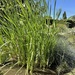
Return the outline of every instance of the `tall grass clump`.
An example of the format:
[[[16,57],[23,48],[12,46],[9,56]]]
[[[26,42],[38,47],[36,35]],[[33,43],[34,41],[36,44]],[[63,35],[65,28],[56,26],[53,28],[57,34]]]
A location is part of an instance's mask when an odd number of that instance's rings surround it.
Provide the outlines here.
[[[56,35],[57,31],[55,27],[50,28],[49,26],[45,25],[45,20],[42,15],[37,13],[37,11],[35,12],[33,11],[31,5],[30,7],[30,3],[26,0],[24,4],[26,5],[21,4],[23,3],[18,0],[9,1],[11,0],[9,0],[7,4],[7,0],[3,0],[2,3],[2,4],[6,6],[0,8],[1,13],[0,18],[1,16],[0,23],[1,23],[0,30],[0,55],[1,53],[0,58],[1,58],[0,62],[2,63],[8,61],[10,58],[14,58],[20,63],[18,64],[25,65],[25,66],[27,70],[27,74],[29,69],[31,73],[32,72],[34,68],[38,67],[39,68],[45,68],[47,65],[47,67],[51,65],[54,59],[54,48],[56,44]],[[39,0],[41,1],[43,0]]]

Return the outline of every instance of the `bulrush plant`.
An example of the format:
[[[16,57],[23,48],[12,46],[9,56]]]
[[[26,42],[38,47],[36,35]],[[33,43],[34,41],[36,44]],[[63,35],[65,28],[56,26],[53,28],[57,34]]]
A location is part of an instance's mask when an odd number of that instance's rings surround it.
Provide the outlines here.
[[[32,71],[36,68],[40,68],[45,69],[45,68],[50,66],[52,63],[54,59],[54,48],[56,44],[56,37],[57,31],[57,27],[53,26],[51,29],[50,27],[45,25],[45,20],[42,15],[38,14],[36,14],[30,9],[32,9],[28,1],[26,0],[25,3],[25,8],[24,5],[18,0],[13,0],[13,2],[11,1],[8,2],[8,4],[6,0],[5,0],[6,2],[6,6],[1,8],[1,10],[3,13],[1,14],[2,18],[1,20],[0,18],[0,22],[2,25],[0,27],[0,50],[5,54],[9,55],[8,56],[7,60],[5,60],[5,63],[7,61],[11,59],[9,58],[15,58],[18,63],[18,64],[23,65],[25,65],[26,70],[28,70],[24,73],[27,74],[28,74],[29,70],[32,75]],[[4,74],[5,75],[6,75],[8,71]],[[2,61],[0,62],[4,62],[4,61],[0,60]],[[9,71],[11,69],[10,67]],[[1,56],[0,58],[2,58]]]

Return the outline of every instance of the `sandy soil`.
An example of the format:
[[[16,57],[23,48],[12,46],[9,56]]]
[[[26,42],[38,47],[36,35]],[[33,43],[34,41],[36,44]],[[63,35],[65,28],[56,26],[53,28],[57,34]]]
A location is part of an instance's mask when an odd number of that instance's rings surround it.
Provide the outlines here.
[[[22,68],[17,66],[17,67],[12,68],[11,70],[9,66],[2,68],[1,71],[4,75],[25,75],[26,72],[26,69],[24,67]],[[54,71],[50,70],[50,69],[42,70],[42,69],[36,69],[34,70],[32,75],[56,75],[56,73]],[[29,73],[28,75],[30,75]],[[1,67],[0,67],[1,68]],[[21,69],[20,69],[21,68]],[[9,69],[10,69],[10,70]],[[9,70],[9,71],[8,71]],[[19,71],[20,70],[20,71]],[[0,75],[1,75],[1,74]]]

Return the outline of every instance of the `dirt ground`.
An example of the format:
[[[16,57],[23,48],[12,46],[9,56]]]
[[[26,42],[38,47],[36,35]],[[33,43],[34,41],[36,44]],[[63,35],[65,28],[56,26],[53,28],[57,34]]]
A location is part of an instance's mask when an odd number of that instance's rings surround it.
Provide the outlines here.
[[[12,68],[8,66],[6,67],[5,67],[1,69],[1,68],[0,66],[0,70],[3,74],[4,75],[25,75],[26,71],[27,70],[23,67],[24,68],[19,67],[15,67],[11,69]],[[34,70],[32,75],[55,75],[57,74],[53,71],[49,69],[44,70],[40,69],[36,69]],[[0,75],[2,75],[1,73]],[[29,73],[28,75],[30,75]]]

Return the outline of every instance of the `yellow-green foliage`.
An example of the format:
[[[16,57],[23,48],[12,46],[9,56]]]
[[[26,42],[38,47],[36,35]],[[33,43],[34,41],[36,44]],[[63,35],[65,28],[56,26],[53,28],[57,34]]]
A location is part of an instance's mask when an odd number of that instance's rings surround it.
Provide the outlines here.
[[[32,71],[34,69],[35,65],[39,63],[39,67],[41,67],[45,68],[46,64],[48,66],[49,64],[47,63],[52,63],[52,62],[54,58],[54,47],[56,43],[56,37],[57,29],[55,27],[51,28],[49,26],[45,25],[45,21],[44,21],[45,19],[41,16],[43,15],[39,15],[35,14],[34,13],[31,9],[29,2],[26,0],[25,4],[26,6],[25,8],[21,2],[18,1],[20,0],[16,0],[14,1],[8,1],[10,2],[5,4],[7,4],[5,8],[2,8],[2,11],[5,13],[2,18],[4,20],[0,20],[0,21],[2,24],[0,32],[1,31],[0,37],[1,35],[0,40],[0,50],[5,53],[5,55],[9,56],[8,57],[8,60],[6,61],[8,61],[10,57],[9,55],[11,55],[12,58],[15,55],[17,62],[18,60],[20,64],[25,65],[26,65],[27,71],[28,73],[28,70]],[[14,7],[14,3],[16,3],[15,8]],[[5,60],[1,60],[1,62],[5,62],[3,61]],[[5,59],[6,56],[4,56],[4,59]],[[3,58],[1,57],[0,57],[1,59]]]

